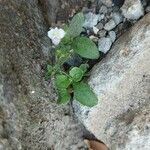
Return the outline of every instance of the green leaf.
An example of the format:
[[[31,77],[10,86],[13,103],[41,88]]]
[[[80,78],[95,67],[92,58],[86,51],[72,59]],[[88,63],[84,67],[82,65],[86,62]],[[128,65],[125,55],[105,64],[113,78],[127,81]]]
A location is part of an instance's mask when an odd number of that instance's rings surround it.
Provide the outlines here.
[[[68,76],[59,74],[57,74],[55,80],[55,84],[58,90],[59,89],[64,89],[68,88],[68,87],[71,83],[71,82]]]
[[[51,65],[47,65],[47,67],[45,75],[45,80],[48,80],[50,76],[51,76],[53,71],[54,71],[52,66]]]
[[[81,56],[85,58],[94,59],[98,59],[99,57],[99,52],[97,47],[95,43],[88,38],[86,37],[78,37],[75,39],[74,40],[72,44],[72,47],[75,52]]]
[[[75,15],[71,21],[69,25],[69,27],[67,33],[68,34],[72,37],[76,37],[80,35],[80,34],[83,30],[83,26],[82,28],[84,21],[84,17],[83,13],[79,13]]]
[[[87,64],[81,64],[79,68],[84,72],[82,73],[86,73],[88,68],[89,68],[89,65]]]
[[[78,67],[74,67],[69,71],[69,75],[73,78],[73,81],[78,82],[82,79],[83,75],[83,71],[79,68]]]
[[[59,97],[57,101],[58,104],[64,104],[68,102],[69,102],[69,101],[71,97],[67,90],[68,89],[65,89],[61,88],[63,89],[58,89],[58,93]]]
[[[47,75],[49,75],[50,76],[53,70],[53,67],[51,65],[47,65]]]
[[[96,96],[92,90],[89,85],[82,82],[80,83],[74,83],[73,86],[74,92],[74,96],[75,100],[79,101],[80,103],[86,106],[91,107],[95,106],[97,104],[98,100]]]

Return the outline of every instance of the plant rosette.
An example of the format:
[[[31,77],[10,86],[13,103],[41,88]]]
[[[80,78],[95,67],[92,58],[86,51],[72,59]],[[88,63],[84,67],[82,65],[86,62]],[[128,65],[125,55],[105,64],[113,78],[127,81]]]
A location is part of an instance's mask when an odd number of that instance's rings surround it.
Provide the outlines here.
[[[88,84],[83,82],[84,77],[86,74],[88,70],[88,64],[81,64],[80,66],[72,67],[69,70],[65,71],[63,67],[63,65],[67,59],[69,59],[73,53],[79,55],[83,58],[88,59],[98,59],[99,57],[99,51],[96,45],[92,40],[85,36],[81,35],[82,31],[84,31],[83,27],[84,21],[84,17],[83,13],[77,13],[72,19],[69,23],[62,28],[51,28],[48,32],[48,36],[51,40],[52,42],[55,46],[55,62],[54,66],[48,65],[47,66],[47,76],[53,76],[55,79],[55,84],[59,98],[58,97],[58,102],[59,104],[63,104],[68,103],[71,99],[71,95],[73,95],[75,100],[79,101],[81,104],[90,107],[92,107],[96,105],[98,101],[97,97]]]

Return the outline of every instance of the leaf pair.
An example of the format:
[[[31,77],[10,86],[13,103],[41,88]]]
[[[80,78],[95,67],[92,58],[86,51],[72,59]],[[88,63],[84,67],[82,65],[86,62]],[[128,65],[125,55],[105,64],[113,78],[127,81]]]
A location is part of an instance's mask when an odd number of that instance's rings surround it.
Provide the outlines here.
[[[80,103],[89,107],[91,107],[97,104],[97,98],[93,92],[89,85],[78,81],[81,81],[84,74],[87,70],[88,65],[87,64],[83,64],[79,67],[75,67],[73,68],[69,71],[69,75],[64,75],[62,74],[56,75],[55,84],[57,88],[59,96],[58,103],[61,104],[67,103],[71,98],[70,93],[68,92],[70,85],[72,85],[74,94],[74,99],[80,102]]]

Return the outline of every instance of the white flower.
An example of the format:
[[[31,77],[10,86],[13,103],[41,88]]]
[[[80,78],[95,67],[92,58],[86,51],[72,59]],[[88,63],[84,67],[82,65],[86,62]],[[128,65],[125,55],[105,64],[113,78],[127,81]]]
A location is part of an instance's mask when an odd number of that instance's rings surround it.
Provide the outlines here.
[[[48,31],[48,36],[52,41],[54,45],[58,45],[63,37],[64,37],[66,33],[65,32],[63,29],[58,29],[57,27],[55,28],[50,29],[50,31]]]

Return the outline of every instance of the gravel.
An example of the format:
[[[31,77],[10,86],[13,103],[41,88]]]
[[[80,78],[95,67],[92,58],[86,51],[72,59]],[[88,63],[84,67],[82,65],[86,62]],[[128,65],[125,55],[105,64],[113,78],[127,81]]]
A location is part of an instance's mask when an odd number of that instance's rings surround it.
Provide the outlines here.
[[[100,30],[98,33],[98,34],[100,38],[105,36],[106,34],[106,30]]]
[[[100,30],[104,28],[102,27],[104,27],[102,23],[100,23],[102,22],[98,23],[96,27]]]
[[[103,52],[105,54],[109,51],[112,45],[112,41],[110,37],[105,37],[101,38],[98,42],[98,45],[99,51]]]
[[[97,4],[97,9],[88,8],[89,13],[84,11],[85,17],[85,21],[84,26],[87,30],[87,33],[93,41],[97,43],[98,42],[99,51],[100,51],[106,54],[110,49],[112,45],[119,36],[128,30],[129,27],[137,21],[140,17],[144,15],[144,11],[148,13],[149,11],[150,13],[150,7],[147,0],[142,0],[142,2],[139,0],[99,0]],[[97,12],[98,14],[95,13]]]
[[[86,28],[91,28],[96,25],[97,25],[98,21],[99,21],[100,15],[92,14],[94,13],[90,12],[86,14],[85,17],[85,22],[83,26]]]
[[[116,33],[113,31],[111,31],[108,33],[111,40],[113,43],[116,39]]]
[[[133,20],[137,20],[138,19],[142,16],[144,15],[144,9],[142,4],[140,0],[126,0],[124,4],[121,9],[123,14],[125,18]]]
[[[112,19],[110,20],[105,24],[104,29],[108,31],[109,31],[116,27],[116,24],[114,20]]]
[[[116,24],[117,25],[121,23],[122,21],[123,23],[123,17],[120,13],[116,12],[115,12],[113,13],[112,14],[112,18]]]

